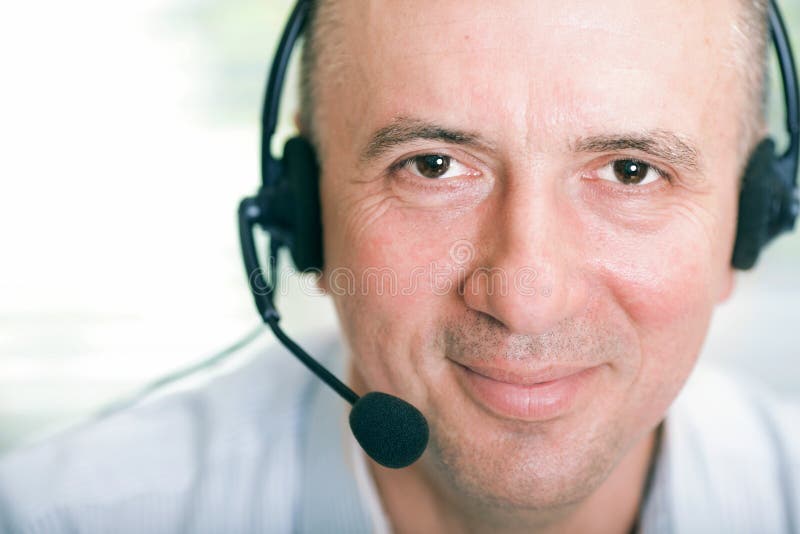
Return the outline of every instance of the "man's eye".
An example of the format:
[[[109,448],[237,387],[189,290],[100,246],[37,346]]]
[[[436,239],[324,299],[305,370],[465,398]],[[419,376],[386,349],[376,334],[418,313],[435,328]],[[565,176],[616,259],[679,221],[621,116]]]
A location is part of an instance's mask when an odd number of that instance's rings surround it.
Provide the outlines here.
[[[663,172],[647,163],[633,159],[621,159],[610,162],[598,171],[598,175],[601,179],[618,182],[627,185],[645,185],[655,181],[664,176]]]
[[[421,177],[429,179],[439,179],[452,177],[466,174],[470,174],[470,169],[449,156],[440,154],[425,154],[412,157],[404,161],[401,165],[407,168],[414,174]]]

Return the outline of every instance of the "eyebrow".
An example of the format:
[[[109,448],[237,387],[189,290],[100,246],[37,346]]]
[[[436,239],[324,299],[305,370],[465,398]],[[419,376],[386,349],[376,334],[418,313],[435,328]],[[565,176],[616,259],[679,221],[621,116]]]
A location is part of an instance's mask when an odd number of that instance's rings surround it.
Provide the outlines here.
[[[636,150],[649,154],[665,161],[670,164],[691,172],[700,172],[702,167],[699,151],[689,140],[673,132],[665,130],[654,130],[649,132],[614,135],[601,135],[579,138],[571,145],[574,152],[607,152],[625,150]]]
[[[658,129],[650,131],[619,134],[604,134],[578,138],[571,145],[573,151],[595,153],[625,150],[635,150],[652,155],[672,165],[690,172],[698,172],[702,170],[699,151],[689,140],[671,131]],[[398,117],[388,125],[379,129],[372,134],[360,155],[361,162],[365,163],[379,157],[395,147],[416,140],[438,140],[453,144],[479,147],[489,151],[495,151],[494,146],[477,133],[447,128],[438,124],[410,117]]]
[[[458,145],[467,145],[482,148],[492,152],[493,146],[477,133],[447,128],[437,124],[418,119],[406,117],[400,117],[393,120],[392,123],[374,132],[360,154],[360,161],[364,163],[379,157],[395,147],[409,142],[422,139],[427,140],[437,140]]]

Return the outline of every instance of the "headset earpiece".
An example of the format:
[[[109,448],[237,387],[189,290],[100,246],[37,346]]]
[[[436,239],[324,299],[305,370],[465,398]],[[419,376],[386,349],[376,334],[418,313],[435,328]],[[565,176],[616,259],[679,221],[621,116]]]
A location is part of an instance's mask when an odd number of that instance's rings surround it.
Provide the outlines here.
[[[736,269],[747,270],[754,266],[762,249],[774,238],[782,233],[793,229],[797,217],[798,205],[796,190],[794,186],[794,165],[787,164],[787,160],[776,155],[774,140],[767,138],[756,147],[751,156],[743,178],[739,201],[737,231],[732,260],[732,264]]]
[[[755,264],[760,252],[769,240],[770,221],[775,194],[775,146],[772,139],[765,139],[754,149],[747,166],[742,181],[739,199],[738,221],[732,263],[735,268],[743,270],[750,269]]]
[[[291,221],[292,225],[291,239],[288,245],[297,271],[321,270],[323,266],[323,257],[321,211],[319,192],[319,171],[314,148],[304,137],[295,137],[288,140],[285,146],[282,162],[282,179],[288,181],[292,211]]]
[[[256,198],[259,209],[258,224],[270,235],[271,245],[274,249],[287,246],[297,270],[302,272],[321,269],[323,264],[322,249],[321,213],[319,195],[319,173],[314,149],[304,137],[293,137],[286,142],[282,159],[277,162],[271,158],[264,167],[271,170]]]
[[[314,148],[304,137],[291,137],[284,146],[282,159],[276,161],[269,155],[263,166],[266,170],[264,181],[256,196],[248,199],[247,217],[269,234],[271,255],[284,247],[288,248],[296,269],[301,272],[322,269],[322,226],[319,196],[319,169]],[[245,226],[240,231],[251,232]]]

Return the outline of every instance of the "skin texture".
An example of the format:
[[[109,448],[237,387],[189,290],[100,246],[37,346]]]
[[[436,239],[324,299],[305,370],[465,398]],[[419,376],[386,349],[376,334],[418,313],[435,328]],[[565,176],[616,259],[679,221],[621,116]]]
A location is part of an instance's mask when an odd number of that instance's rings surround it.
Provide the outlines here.
[[[694,366],[715,305],[729,295],[734,280],[730,265],[741,158],[741,116],[747,99],[728,54],[734,40],[737,1],[632,0],[536,2],[518,0],[459,2],[453,0],[368,2],[345,0],[338,4],[337,79],[321,84],[317,96],[326,269],[320,283],[333,297],[352,356],[351,381],[359,394],[375,389],[398,395],[418,407],[431,423],[431,444],[419,463],[399,471],[370,466],[395,531],[548,532],[627,532],[633,521],[656,428]],[[563,365],[598,367],[565,412],[546,420],[505,417],[488,410],[462,385],[463,365],[488,365],[521,374]],[[665,171],[643,186],[615,182],[610,163],[627,157],[642,160]],[[468,134],[473,138],[409,139],[399,144],[375,145],[375,133],[416,131],[422,123]],[[452,172],[436,181],[397,163],[425,153],[450,156]],[[397,286],[381,288],[363,272],[381,268]],[[505,291],[487,281],[486,269],[506,274],[510,287]],[[609,137],[653,141],[648,145],[597,143]],[[530,274],[523,292],[512,281],[519,272]],[[675,145],[655,156],[649,152],[667,140]],[[353,273],[351,286],[341,286],[341,272]],[[435,279],[419,273],[433,266],[440,274]]]

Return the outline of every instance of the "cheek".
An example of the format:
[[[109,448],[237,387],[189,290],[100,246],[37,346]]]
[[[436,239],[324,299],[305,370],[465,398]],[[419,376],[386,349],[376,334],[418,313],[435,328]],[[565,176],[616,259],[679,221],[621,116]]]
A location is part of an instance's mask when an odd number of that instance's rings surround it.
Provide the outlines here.
[[[692,369],[703,343],[712,311],[716,302],[715,287],[716,270],[714,264],[718,248],[707,213],[700,215],[686,212],[677,214],[657,232],[645,236],[633,234],[620,234],[604,236],[598,249],[597,272],[601,273],[604,287],[613,294],[611,298],[627,317],[638,338],[640,354],[636,380],[638,391],[633,395],[640,396],[644,405],[665,408],[680,388]]]
[[[636,345],[628,358],[618,361],[621,389],[620,416],[630,428],[648,428],[661,419],[690,374],[700,352],[715,302],[714,281],[718,275],[715,263],[719,248],[716,238],[714,211],[688,208],[686,204],[669,211],[669,216],[657,230],[644,233],[625,231],[610,227],[592,234],[597,237],[594,247],[588,247],[595,259],[592,267],[603,303],[599,305],[610,315],[622,317]]]
[[[606,285],[616,294],[617,300],[640,329],[658,331],[676,322],[681,323],[699,313],[704,313],[711,301],[709,260],[704,251],[687,247],[685,242],[666,242],[662,240],[657,244],[647,244],[635,246],[625,245],[626,251],[615,258],[609,258],[602,268],[607,281]]]
[[[721,248],[719,241],[719,217],[715,215],[716,211],[688,204],[666,206],[662,211],[661,222],[644,231],[606,226],[594,234],[593,270],[602,277],[604,286],[608,288],[636,326],[645,332],[668,330],[670,326],[691,322],[694,317],[707,315],[714,302],[713,297],[718,271],[716,267]]]
[[[326,273],[332,278],[337,270],[346,270],[352,274],[352,287],[361,304],[395,307],[400,314],[416,302],[449,293],[448,289],[454,289],[458,274],[452,258],[456,256],[451,249],[458,243],[471,238],[475,223],[472,214],[463,210],[431,209],[421,208],[390,188],[377,183],[362,187],[350,187],[351,193],[341,193],[348,187],[340,187],[338,191],[331,190],[324,205],[332,207],[324,211]]]
[[[332,217],[326,221],[331,231],[326,241],[326,264],[325,275],[329,292],[333,298],[359,371],[370,388],[404,394],[413,398],[421,398],[424,394],[418,374],[424,365],[422,358],[437,342],[439,318],[449,313],[449,308],[457,304],[458,265],[452,261],[450,252],[454,239],[452,229],[466,230],[463,222],[445,220],[433,213],[426,214],[416,210],[406,210],[393,199],[385,197],[377,203],[367,200],[341,204],[340,213],[348,215],[339,220]]]

